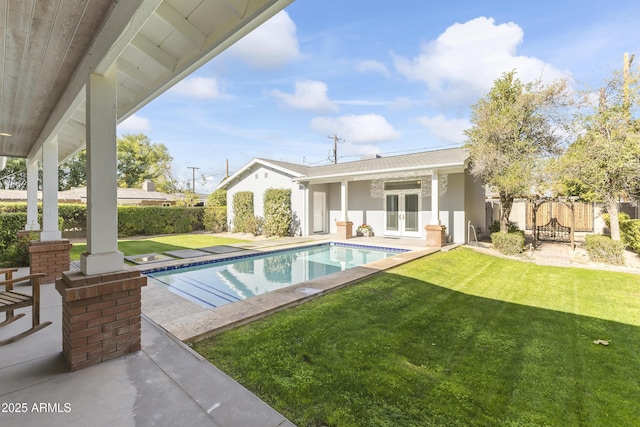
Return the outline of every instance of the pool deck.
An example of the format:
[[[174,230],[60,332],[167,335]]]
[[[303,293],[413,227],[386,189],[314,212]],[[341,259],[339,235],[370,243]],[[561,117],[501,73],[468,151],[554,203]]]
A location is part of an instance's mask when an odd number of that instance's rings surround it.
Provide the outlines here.
[[[0,413],[0,425],[15,426],[39,425],[71,427],[91,425],[102,426],[118,426],[153,425],[157,426],[208,425],[216,427],[286,427],[294,424],[196,353],[174,335],[173,331],[193,338],[207,335],[212,327],[227,328],[245,321],[240,317],[244,311],[248,320],[255,318],[257,312],[267,313],[276,310],[276,303],[258,299],[213,313],[152,284],[143,289],[142,347],[140,351],[74,372],[69,372],[62,355],[62,303],[54,283],[41,285],[41,321],[51,321],[52,325],[22,340],[0,348],[0,404],[25,404],[26,412],[10,411]],[[314,295],[358,280],[387,267],[381,264],[372,264],[342,276],[337,274],[324,282],[306,282],[302,287],[320,289]],[[349,239],[353,243],[418,249],[410,258],[423,256],[436,250],[423,248],[424,242],[381,239],[373,237],[366,239]],[[307,291],[291,289],[277,294],[275,299],[282,299],[283,306],[298,304],[308,298]],[[290,241],[274,239],[254,246],[252,250],[264,250],[299,245],[310,241],[293,237]],[[29,313],[24,319],[0,329],[0,340],[24,330],[30,319]],[[408,261],[409,253],[382,260],[395,265]],[[23,268],[15,277],[28,274],[28,268]],[[28,308],[22,308],[17,312],[28,312]]]
[[[142,310],[152,320],[181,341],[192,342],[201,340],[241,325],[246,324],[317,297],[331,291],[366,278],[377,273],[438,251],[438,248],[426,248],[423,241],[417,241],[372,237],[367,238],[354,238],[341,242],[346,243],[389,248],[408,249],[408,251],[362,266],[334,273],[323,277],[213,308],[206,308],[180,297],[150,278],[147,285],[142,292]],[[272,250],[290,248],[331,241],[340,242],[335,239],[324,238],[306,238],[276,239],[265,244],[255,243],[241,253],[242,255],[259,254]],[[136,267],[141,270],[186,264],[186,260],[176,260]],[[200,262],[226,258],[239,255],[235,253],[199,257],[190,262]]]

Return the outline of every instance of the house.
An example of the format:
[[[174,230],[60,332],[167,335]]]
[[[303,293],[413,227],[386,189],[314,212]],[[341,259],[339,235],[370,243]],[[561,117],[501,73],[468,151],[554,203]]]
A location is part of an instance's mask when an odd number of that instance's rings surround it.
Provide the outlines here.
[[[267,188],[286,188],[292,190],[291,202],[296,228],[292,233],[303,236],[322,233],[335,233],[346,238],[356,235],[358,225],[365,224],[372,226],[375,234],[381,236],[425,239],[429,228],[444,226],[447,241],[462,243],[466,242],[469,221],[477,227],[485,227],[485,197],[483,185],[472,177],[468,169],[469,157],[468,151],[462,148],[451,148],[396,156],[378,157],[322,166],[308,166],[278,161],[255,158],[219,185],[218,189],[227,189],[228,218],[232,227],[233,219],[233,196],[239,191],[250,191],[254,193],[254,214],[263,217],[262,198]]]
[[[155,191],[153,182],[149,181],[145,181],[140,188],[117,188],[117,205],[124,205],[151,206],[173,206],[180,197],[170,194],[163,193]],[[58,202],[72,204],[87,204],[87,187],[75,187],[68,190],[58,192]],[[27,190],[6,190],[0,189],[0,202],[27,202]],[[38,191],[37,200],[42,202],[42,192]]]

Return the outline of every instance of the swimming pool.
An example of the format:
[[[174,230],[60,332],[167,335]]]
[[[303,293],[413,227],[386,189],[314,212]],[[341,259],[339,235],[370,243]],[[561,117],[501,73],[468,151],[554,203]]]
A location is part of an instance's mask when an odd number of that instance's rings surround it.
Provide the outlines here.
[[[175,293],[204,307],[215,307],[237,301],[348,269],[398,254],[406,250],[333,243],[328,243],[294,249],[273,251],[265,254],[256,254],[235,256],[230,260],[215,261],[195,266],[143,271],[146,275]]]

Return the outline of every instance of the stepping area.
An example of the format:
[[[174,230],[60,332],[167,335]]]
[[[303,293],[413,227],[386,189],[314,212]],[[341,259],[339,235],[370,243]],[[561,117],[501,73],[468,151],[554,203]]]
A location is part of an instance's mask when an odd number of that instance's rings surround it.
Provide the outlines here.
[[[125,260],[140,265],[156,262],[165,261],[173,259],[172,257],[160,254],[154,253],[143,254],[130,256],[124,256]]]
[[[206,252],[201,250],[191,249],[184,249],[182,250],[168,251],[164,253],[176,258],[189,258],[205,256],[210,255],[210,252]]]
[[[244,250],[243,248],[231,246],[223,245],[219,245],[215,246],[211,246],[202,248],[198,248],[199,251],[203,251],[211,253],[216,254],[230,253],[239,251]]]

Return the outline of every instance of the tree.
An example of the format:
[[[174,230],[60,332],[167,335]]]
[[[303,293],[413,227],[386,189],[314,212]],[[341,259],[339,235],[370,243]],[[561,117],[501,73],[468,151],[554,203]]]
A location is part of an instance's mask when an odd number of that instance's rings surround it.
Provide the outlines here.
[[[86,170],[87,161],[86,160],[86,151],[84,149],[75,154],[75,155],[59,166],[59,190],[67,190],[71,188],[75,188],[82,187],[87,185]]]
[[[152,143],[150,139],[145,135],[141,134],[126,134],[117,139],[117,150],[118,166],[117,171],[118,183],[120,187],[130,188],[139,187],[146,180],[154,180],[158,191],[166,191],[172,188],[171,163],[173,159],[170,155],[166,146],[163,144]]]
[[[587,109],[585,113],[577,113],[575,119],[580,132],[579,136],[559,161],[558,169],[564,182],[573,183],[584,192],[591,192],[596,200],[600,200],[604,203],[609,214],[611,235],[612,240],[620,240],[619,214],[619,201],[624,198],[639,199],[638,190],[640,186],[640,121],[631,118],[633,111],[638,105],[638,76],[637,72],[627,77],[616,71],[600,90],[598,101],[586,103]],[[588,93],[584,99],[593,99],[592,94]]]
[[[491,90],[473,106],[471,116],[472,128],[465,130],[467,141],[465,147],[469,149],[471,173],[497,191],[501,202],[500,231],[506,233],[514,198],[531,194],[532,189],[539,185],[543,179],[543,159],[559,151],[560,136],[559,127],[564,125],[562,110],[568,103],[568,92],[565,80],[558,80],[548,85],[543,85],[540,81],[524,84],[516,76],[516,71],[506,72],[496,80]]]
[[[21,158],[8,158],[7,160],[6,167],[0,171],[0,188],[11,190],[27,190],[27,175],[26,160]]]

